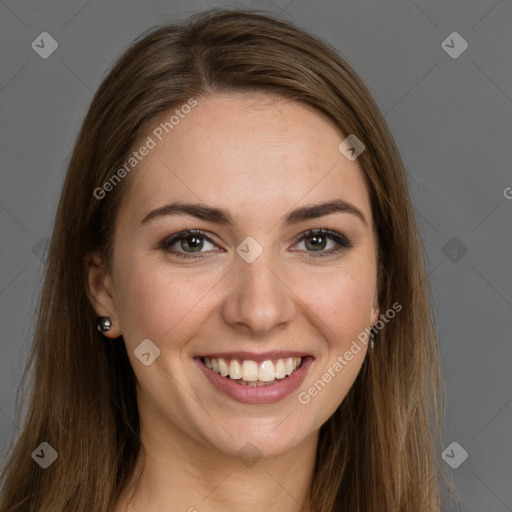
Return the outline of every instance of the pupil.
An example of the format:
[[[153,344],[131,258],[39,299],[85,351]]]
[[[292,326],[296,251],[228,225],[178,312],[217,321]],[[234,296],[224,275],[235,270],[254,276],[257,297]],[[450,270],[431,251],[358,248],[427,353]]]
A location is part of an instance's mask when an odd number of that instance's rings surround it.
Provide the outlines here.
[[[324,249],[325,247],[325,241],[326,241],[325,237],[316,235],[318,236],[315,236],[309,237],[309,241],[314,241],[312,245],[313,250]],[[323,241],[323,243],[318,241],[321,240]]]
[[[197,237],[188,237],[183,239],[182,243],[182,247],[185,249],[190,248],[190,249],[194,249],[201,248],[202,244],[202,239],[201,239]]]

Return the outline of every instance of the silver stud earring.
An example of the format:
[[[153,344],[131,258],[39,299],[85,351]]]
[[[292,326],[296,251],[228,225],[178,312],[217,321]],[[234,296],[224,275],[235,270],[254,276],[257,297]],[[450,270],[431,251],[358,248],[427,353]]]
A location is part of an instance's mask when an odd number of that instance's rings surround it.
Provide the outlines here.
[[[103,333],[107,332],[111,329],[112,325],[112,324],[111,320],[109,316],[99,316],[97,319],[97,330]]]
[[[374,348],[374,342],[372,338],[370,341],[370,350],[373,350]]]

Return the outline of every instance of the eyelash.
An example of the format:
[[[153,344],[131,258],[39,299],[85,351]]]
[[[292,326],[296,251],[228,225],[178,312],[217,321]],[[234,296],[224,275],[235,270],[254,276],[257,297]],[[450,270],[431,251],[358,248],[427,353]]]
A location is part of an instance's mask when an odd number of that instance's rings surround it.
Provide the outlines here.
[[[338,246],[334,249],[327,251],[318,252],[314,251],[306,251],[307,257],[313,259],[331,256],[337,254],[346,249],[350,249],[354,246],[350,240],[340,233],[326,229],[320,228],[309,230],[302,233],[297,243],[301,242],[302,240],[316,236],[323,236],[329,238],[335,242]],[[183,239],[189,238],[193,236],[197,236],[202,238],[215,245],[215,242],[203,231],[195,229],[186,229],[186,230],[176,233],[166,238],[160,242],[158,248],[169,252],[181,258],[188,259],[202,258],[201,253],[189,253],[170,250],[171,246]]]

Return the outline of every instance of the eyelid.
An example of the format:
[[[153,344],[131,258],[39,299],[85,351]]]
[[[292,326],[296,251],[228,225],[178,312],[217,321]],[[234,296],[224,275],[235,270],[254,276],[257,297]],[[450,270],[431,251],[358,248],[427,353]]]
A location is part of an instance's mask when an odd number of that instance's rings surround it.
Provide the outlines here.
[[[298,237],[295,245],[305,239],[315,236],[320,236],[328,238],[335,242],[336,246],[335,248],[325,251],[324,250],[318,251],[299,251],[304,253],[307,258],[316,259],[325,257],[334,256],[355,246],[348,237],[339,232],[325,228],[318,228],[310,229],[301,233]]]
[[[213,240],[213,238],[204,231],[199,229],[190,229],[186,228],[183,230],[175,233],[171,235],[166,237],[158,244],[158,248],[165,250],[169,250],[169,248],[177,242],[181,240],[195,235],[199,236],[203,238],[214,245],[218,246],[218,243]],[[180,251],[175,251],[181,254],[195,254],[193,253],[188,253]],[[198,254],[204,254],[202,253],[195,253]]]
[[[332,239],[338,243],[348,246],[352,246],[352,243],[347,236],[339,232],[325,228],[313,228],[305,231],[298,235],[297,242],[309,237],[316,236],[324,236]]]

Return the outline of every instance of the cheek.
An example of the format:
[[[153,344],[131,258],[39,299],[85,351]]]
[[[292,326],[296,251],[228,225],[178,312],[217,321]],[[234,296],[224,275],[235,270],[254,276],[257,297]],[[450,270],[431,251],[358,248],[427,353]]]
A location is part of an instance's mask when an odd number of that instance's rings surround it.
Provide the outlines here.
[[[331,343],[349,344],[362,331],[369,326],[371,310],[373,306],[376,283],[375,269],[361,261],[353,266],[340,268],[332,271],[320,279],[316,276],[314,282],[309,282],[308,278],[303,284],[305,297],[308,297],[307,306],[318,316],[324,326],[323,331],[327,340]],[[306,293],[309,287],[310,292]]]
[[[117,292],[116,303],[125,341],[130,346],[135,346],[147,337],[162,347],[165,340],[180,340],[185,332],[191,329],[192,324],[197,324],[197,312],[201,310],[201,303],[208,291],[213,288],[218,279],[216,273],[205,273],[199,278],[191,272],[173,271],[161,264],[152,264],[142,257],[125,262],[124,266],[119,266],[119,279],[116,286]]]
[[[308,303],[311,313],[310,318],[316,317],[321,321],[316,323],[325,342],[319,353],[318,365],[300,390],[296,400],[305,408],[300,410],[307,416],[315,419],[315,423],[319,428],[334,412],[347,395],[357,377],[365,358],[367,347],[358,337],[369,325],[371,308],[373,304],[376,281],[375,271],[371,265],[364,265],[363,259],[352,267],[339,268],[337,272],[332,272],[330,278],[326,276],[315,286],[316,292]]]

